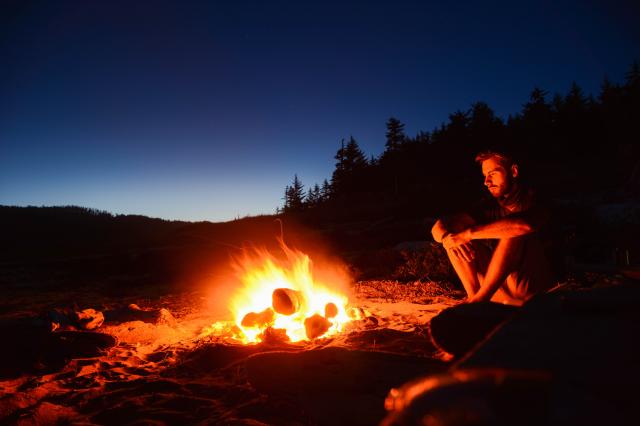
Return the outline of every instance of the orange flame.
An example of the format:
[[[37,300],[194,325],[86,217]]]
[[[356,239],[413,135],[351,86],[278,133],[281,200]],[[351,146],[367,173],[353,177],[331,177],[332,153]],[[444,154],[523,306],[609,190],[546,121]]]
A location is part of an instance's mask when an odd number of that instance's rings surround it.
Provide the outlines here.
[[[329,337],[340,332],[351,319],[347,314],[348,297],[336,289],[345,287],[345,282],[331,282],[332,286],[321,281],[312,274],[312,262],[307,255],[297,250],[289,248],[281,241],[279,242],[286,256],[286,261],[280,261],[265,249],[256,249],[245,251],[243,257],[234,261],[234,266],[243,286],[230,300],[230,307],[236,325],[240,331],[235,337],[245,343],[263,341],[265,329],[270,328],[276,331],[284,330],[291,342],[310,340],[304,321],[321,320],[329,329],[325,332],[321,332],[322,337]],[[275,289],[289,289],[297,291],[300,296],[298,310],[289,316],[272,311],[273,295]],[[251,319],[257,317],[265,320],[251,325],[243,324],[243,320],[249,314]],[[345,277],[334,276],[330,279],[344,281]]]

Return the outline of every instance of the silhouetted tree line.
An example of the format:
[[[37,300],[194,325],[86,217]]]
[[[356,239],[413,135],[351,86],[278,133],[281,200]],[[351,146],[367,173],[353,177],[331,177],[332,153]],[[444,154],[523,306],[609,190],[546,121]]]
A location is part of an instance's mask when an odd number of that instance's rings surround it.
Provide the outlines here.
[[[138,215],[114,215],[105,211],[75,206],[39,207],[32,206],[26,207],[0,206],[0,242],[0,259],[4,262],[27,257],[42,258],[89,255],[146,247],[162,244],[179,229],[185,226],[186,222],[170,221]]]
[[[607,193],[609,197],[624,196],[638,191],[640,169],[638,141],[640,137],[640,65],[635,61],[627,73],[624,83],[618,85],[605,77],[598,97],[588,95],[574,82],[567,93],[551,95],[541,88],[535,87],[520,112],[502,119],[484,102],[475,102],[468,110],[451,113],[447,122],[431,131],[421,131],[413,137],[405,134],[403,122],[392,116],[387,122],[385,151],[379,156],[367,158],[354,137],[342,142],[335,156],[336,164],[330,181],[312,185],[306,192],[297,174],[291,186],[287,186],[281,213],[305,213],[306,217],[320,221],[369,219],[379,217],[419,217],[441,213],[445,206],[453,209],[472,198],[483,193],[482,179],[474,158],[477,152],[490,149],[507,151],[517,158],[525,177],[552,197],[573,197],[586,194]]]

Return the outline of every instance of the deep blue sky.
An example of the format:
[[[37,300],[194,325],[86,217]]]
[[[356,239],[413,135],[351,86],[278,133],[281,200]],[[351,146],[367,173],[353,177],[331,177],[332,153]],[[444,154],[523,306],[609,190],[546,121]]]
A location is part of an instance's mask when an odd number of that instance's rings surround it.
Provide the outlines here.
[[[171,219],[222,221],[249,214],[273,213],[295,172],[307,187],[330,177],[341,138],[353,135],[368,155],[379,155],[384,147],[385,120],[394,115],[405,123],[408,135],[440,125],[455,110],[468,108],[473,101],[486,101],[501,117],[519,111],[534,86],[564,94],[574,80],[587,92],[597,94],[604,75],[620,83],[633,60],[640,60],[640,8],[631,1],[423,1],[353,2],[255,1],[172,1],[42,1],[17,0],[0,2],[0,205],[80,205],[120,213],[132,213]]]

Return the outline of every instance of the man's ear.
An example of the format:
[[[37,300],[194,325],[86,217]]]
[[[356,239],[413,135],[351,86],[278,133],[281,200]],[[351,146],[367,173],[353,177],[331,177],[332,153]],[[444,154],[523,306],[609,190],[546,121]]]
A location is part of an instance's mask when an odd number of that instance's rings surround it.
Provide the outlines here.
[[[517,164],[513,164],[511,167],[511,175],[514,179],[515,178],[517,177],[519,173],[519,169]]]

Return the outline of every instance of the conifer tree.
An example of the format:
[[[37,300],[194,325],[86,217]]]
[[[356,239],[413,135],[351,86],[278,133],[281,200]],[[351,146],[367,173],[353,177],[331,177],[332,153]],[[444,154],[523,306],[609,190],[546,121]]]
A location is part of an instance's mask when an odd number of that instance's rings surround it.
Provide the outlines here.
[[[285,199],[284,212],[290,212],[301,211],[304,206],[304,187],[299,179],[296,174],[294,178],[293,182],[291,186],[287,186],[285,190]]]
[[[336,154],[334,158],[338,161],[332,176],[332,187],[334,195],[352,191],[356,189],[358,177],[361,171],[367,167],[368,163],[366,157],[352,135],[345,147],[344,140],[341,141],[341,147]]]
[[[406,139],[404,132],[404,124],[394,117],[390,117],[386,124],[387,129],[386,134],[386,146],[385,153],[393,153],[399,151],[399,150]]]
[[[366,167],[368,163],[366,158],[355,139],[351,135],[349,141],[345,148],[344,154],[345,170],[349,172],[352,172],[362,168]]]
[[[565,103],[564,98],[560,93],[555,93],[553,98],[552,101],[552,111],[554,115],[554,121],[557,121],[559,117],[560,112],[563,111]]]
[[[529,101],[523,106],[523,119],[532,123],[536,123],[550,119],[551,107],[546,100],[548,93],[541,88],[535,87],[530,95]]]
[[[405,144],[407,138],[404,132],[404,124],[394,117],[390,117],[386,124],[387,129],[386,134],[386,139],[385,150],[382,155],[380,161],[382,168],[382,177],[385,182],[393,187],[394,194],[398,193],[399,186],[400,162],[398,156]]]
[[[493,110],[485,102],[475,102],[471,107],[467,114],[469,118],[468,123],[468,140],[466,152],[468,156],[472,156],[479,151],[487,148],[500,149],[504,149],[504,128],[502,120],[496,116]]]
[[[282,209],[278,209],[280,213],[284,213],[290,210],[289,203],[289,201],[291,189],[289,185],[286,185],[285,187],[283,200],[284,202]]]
[[[321,190],[318,184],[316,183],[315,185],[308,190],[305,202],[308,207],[311,208],[317,207],[321,202]]]
[[[620,87],[611,82],[607,76],[605,76],[601,85],[600,89],[601,89],[600,93],[598,97],[598,101],[600,102],[602,107],[606,109],[609,103],[614,99],[618,98],[619,90],[620,92]]]
[[[530,95],[529,101],[523,105],[522,114],[517,121],[509,123],[508,126],[513,130],[522,132],[517,137],[517,142],[523,145],[522,149],[530,156],[534,156],[545,152],[543,146],[552,144],[551,132],[551,128],[553,121],[553,113],[552,106],[547,102],[546,98],[549,94],[544,90],[535,86]]]
[[[587,104],[587,99],[584,94],[581,88],[577,84],[576,82],[573,82],[568,94],[565,98],[565,108],[571,113],[578,113],[584,110]]]
[[[625,75],[626,83],[626,87],[631,87],[640,85],[640,65],[638,61],[634,61],[629,70]]]
[[[417,143],[429,144],[431,141],[431,136],[429,132],[426,132],[421,130],[416,134],[415,141]]]
[[[324,179],[323,183],[320,190],[320,198],[322,202],[326,202],[330,199],[332,194],[331,187],[327,179]]]

